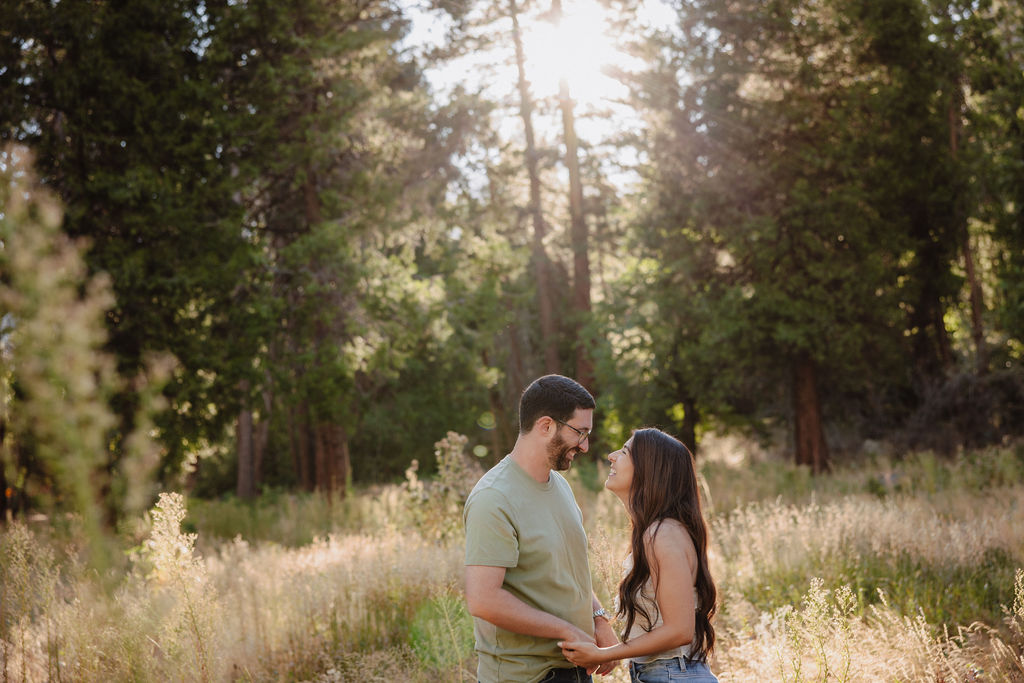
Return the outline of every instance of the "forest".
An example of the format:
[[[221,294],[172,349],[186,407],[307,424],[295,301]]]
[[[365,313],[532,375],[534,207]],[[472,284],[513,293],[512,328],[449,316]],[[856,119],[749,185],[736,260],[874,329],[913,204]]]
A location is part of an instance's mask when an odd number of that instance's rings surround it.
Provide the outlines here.
[[[583,7],[602,12],[618,64],[573,61],[539,94],[531,86],[529,30],[557,22],[561,4],[444,2],[419,7],[372,0],[277,2],[5,2],[0,87],[6,203],[18,192],[45,193],[3,216],[3,396],[5,509],[26,510],[69,495],[60,453],[86,425],[46,425],[28,416],[74,400],[97,403],[98,449],[80,466],[104,481],[101,504],[116,515],[119,473],[132,469],[133,445],[145,436],[153,481],[186,485],[198,495],[252,497],[269,488],[343,492],[352,484],[398,480],[413,458],[432,471],[432,445],[450,430],[465,434],[484,463],[499,459],[514,442],[518,393],[535,377],[552,371],[577,377],[599,398],[597,452],[638,425],[662,425],[699,450],[703,433],[736,430],[767,439],[816,472],[861,453],[865,441],[947,452],[999,443],[1024,431],[1024,54],[1021,7],[1009,2],[689,2],[663,6],[656,16],[634,1]],[[103,355],[95,367],[65,363],[34,371],[27,359],[73,346]],[[28,327],[72,308],[83,320],[55,336]],[[57,282],[38,265],[49,258],[83,261]],[[104,379],[82,393],[53,391],[99,371]],[[605,94],[575,102],[570,77]],[[414,19],[431,26],[430,41],[409,42]],[[41,201],[63,218],[42,218]]]

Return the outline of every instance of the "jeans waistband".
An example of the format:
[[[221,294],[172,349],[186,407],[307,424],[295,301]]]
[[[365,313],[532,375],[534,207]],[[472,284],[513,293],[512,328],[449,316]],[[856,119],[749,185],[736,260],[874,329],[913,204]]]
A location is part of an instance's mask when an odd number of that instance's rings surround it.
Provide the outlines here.
[[[680,656],[655,659],[644,662],[637,662],[633,660],[628,661],[630,669],[647,665],[659,662],[674,661],[678,661],[680,665],[684,668],[688,665],[697,662],[702,662],[703,660],[687,657],[680,655]]]

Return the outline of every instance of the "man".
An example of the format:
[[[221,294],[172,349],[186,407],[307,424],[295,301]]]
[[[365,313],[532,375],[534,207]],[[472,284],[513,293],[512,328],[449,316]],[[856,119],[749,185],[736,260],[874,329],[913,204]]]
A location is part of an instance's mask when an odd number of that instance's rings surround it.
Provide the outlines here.
[[[592,672],[574,666],[564,659],[557,641],[576,637],[608,647],[618,642],[603,609],[593,594],[582,515],[569,486],[558,470],[567,470],[577,454],[588,450],[595,403],[589,392],[574,380],[558,375],[548,375],[535,380],[522,394],[519,407],[520,432],[513,450],[479,480],[467,500],[464,513],[466,532],[466,600],[474,621],[476,648],[479,656],[478,677],[480,683],[588,682]],[[617,662],[610,662],[595,670],[601,675],[609,673]]]

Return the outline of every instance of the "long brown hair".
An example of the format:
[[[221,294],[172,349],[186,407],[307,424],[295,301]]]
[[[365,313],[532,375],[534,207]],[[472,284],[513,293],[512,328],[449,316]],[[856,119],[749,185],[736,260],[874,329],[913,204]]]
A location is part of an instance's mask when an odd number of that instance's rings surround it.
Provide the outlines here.
[[[673,437],[657,429],[647,428],[633,432],[630,456],[633,467],[633,480],[628,502],[628,510],[631,521],[631,544],[633,567],[619,585],[619,617],[625,616],[626,622],[624,633],[628,634],[638,614],[650,625],[657,620],[657,615],[650,615],[636,599],[652,575],[643,537],[651,530],[652,538],[664,520],[673,519],[682,523],[689,533],[696,549],[698,563],[695,587],[696,599],[695,630],[691,650],[694,659],[705,659],[714,649],[715,635],[711,620],[716,611],[717,591],[708,568],[707,549],[708,531],[702,512],[693,457],[684,444]]]

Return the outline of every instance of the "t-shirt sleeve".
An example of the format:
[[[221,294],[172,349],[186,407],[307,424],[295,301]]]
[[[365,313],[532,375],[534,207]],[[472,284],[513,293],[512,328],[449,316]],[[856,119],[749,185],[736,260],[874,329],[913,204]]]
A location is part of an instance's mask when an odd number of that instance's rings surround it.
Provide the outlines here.
[[[504,495],[492,489],[482,489],[474,492],[467,501],[464,512],[466,535],[465,564],[511,568],[517,565],[519,553],[518,534],[510,518],[508,502]]]

